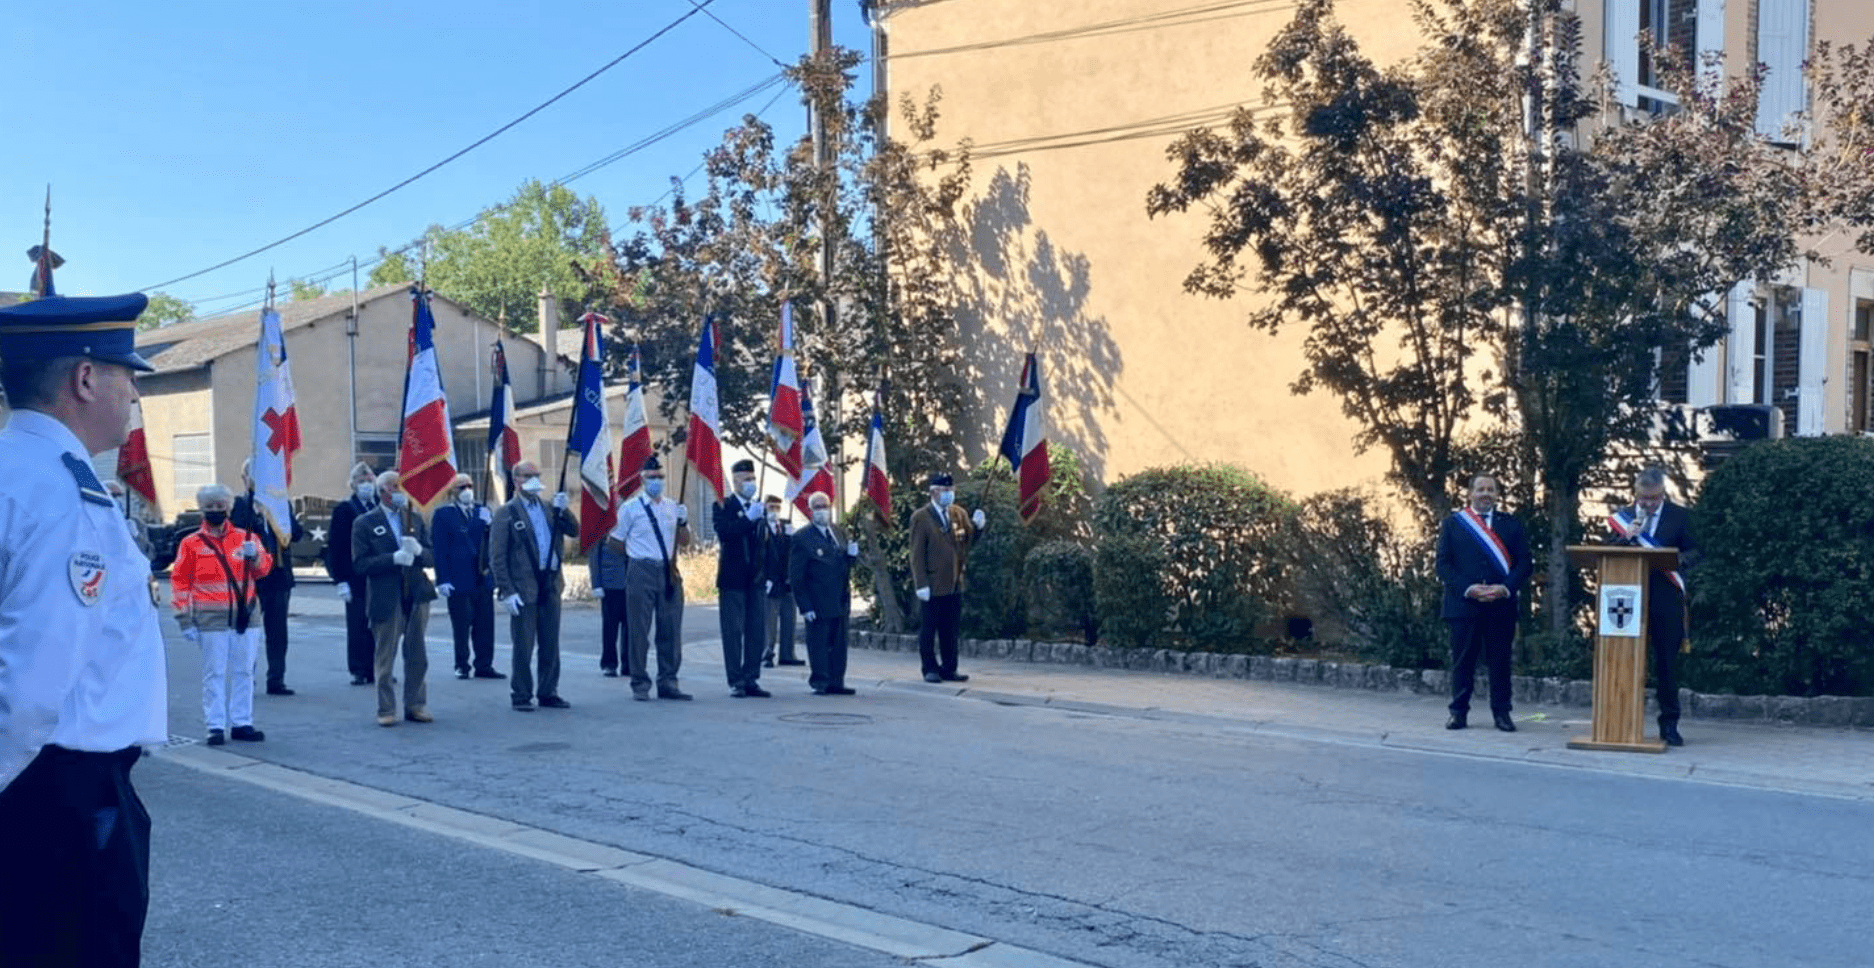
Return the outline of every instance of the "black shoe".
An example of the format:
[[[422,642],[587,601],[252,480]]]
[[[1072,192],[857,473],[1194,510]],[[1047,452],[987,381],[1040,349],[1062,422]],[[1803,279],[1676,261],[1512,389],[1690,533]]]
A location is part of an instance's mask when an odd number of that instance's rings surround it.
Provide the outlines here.
[[[778,661],[778,665],[783,666],[802,666],[806,665],[805,660],[783,658]]]
[[[460,680],[466,680],[471,678],[472,674],[471,670],[467,668],[457,668],[455,671],[456,677]]]
[[[282,684],[267,686],[266,691],[267,695],[282,696],[291,696],[296,695],[296,691]]]
[[[830,694],[826,688],[812,688],[812,694],[822,696]]]
[[[771,697],[771,693],[755,684],[751,684],[744,687],[744,692],[748,697],[759,698],[766,698]]]
[[[571,703],[556,695],[552,696],[541,697],[538,701],[539,707],[553,709],[567,709],[571,708]]]
[[[736,686],[731,689],[731,696],[735,698],[746,698],[748,694],[745,688],[740,686]]]
[[[609,678],[617,678],[619,674],[615,668],[605,668],[601,670],[603,676]]]
[[[240,741],[253,742],[262,742],[265,738],[265,734],[251,725],[234,726],[229,733],[230,738]]]
[[[943,682],[943,678],[937,673],[924,673],[923,678],[927,683],[940,684]]]
[[[852,695],[856,694],[854,689],[842,686],[828,687],[826,693],[832,695]]]
[[[694,698],[691,694],[684,693],[679,690],[672,689],[670,690],[659,690],[657,694],[659,699],[688,701]]]
[[[1461,714],[1453,713],[1449,717],[1444,727],[1448,730],[1459,730],[1467,728],[1467,716]]]
[[[952,673],[947,674],[940,674],[941,681],[958,682],[963,682],[968,681],[970,677],[966,674]]]
[[[1670,746],[1685,746],[1685,741],[1679,733],[1675,724],[1662,724],[1660,726],[1660,737]]]
[[[764,657],[762,664],[763,668],[773,668],[775,664],[773,659],[770,657]]]
[[[511,706],[514,711],[534,711],[535,707],[531,700],[512,701]]]
[[[1518,730],[1513,720],[1509,714],[1505,713],[1493,714],[1495,728],[1504,732],[1514,732]]]
[[[505,680],[507,675],[492,669],[483,669],[474,671],[474,678],[482,679]]]
[[[216,729],[209,731],[206,741],[206,745],[211,746],[219,746],[224,745],[226,741],[226,737],[223,730]]]
[[[370,677],[361,675],[353,675],[351,679],[351,685],[356,686],[372,684],[374,680]]]

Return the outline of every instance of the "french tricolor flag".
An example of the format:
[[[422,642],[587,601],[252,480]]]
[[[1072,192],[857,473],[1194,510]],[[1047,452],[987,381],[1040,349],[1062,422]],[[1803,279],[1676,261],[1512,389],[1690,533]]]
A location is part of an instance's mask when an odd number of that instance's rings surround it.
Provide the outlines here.
[[[616,523],[615,470],[612,464],[608,410],[605,405],[602,364],[604,354],[602,328],[607,319],[601,314],[589,312],[581,318],[584,334],[572,418],[569,428],[567,451],[581,454],[580,473],[582,489],[579,536],[581,553],[588,553]]]
[[[402,424],[400,428],[397,469],[401,477],[401,485],[413,504],[427,508],[443,493],[455,475],[451,418],[441,379],[434,338],[435,321],[430,306],[430,294],[419,286],[412,289],[413,311],[409,365],[406,378]]]
[[[515,424],[513,397],[503,343],[497,339],[492,356],[493,382],[493,394],[490,406],[490,432],[487,446],[491,486],[500,502],[505,502],[510,497],[513,467],[521,461],[521,444]]]
[[[1040,510],[1042,495],[1051,476],[1043,416],[1039,370],[1036,353],[1027,354],[1022,373],[1020,388],[998,452],[1010,462],[1019,486],[1019,507],[1022,521],[1029,521]]]
[[[864,474],[864,492],[876,509],[882,524],[889,525],[891,518],[891,497],[882,419],[882,392],[881,399],[875,404],[868,435]]]
[[[798,477],[802,469],[801,444],[805,431],[798,368],[794,350],[792,308],[790,303],[783,303],[778,352],[774,365],[767,430],[778,462],[790,478]]]
[[[714,501],[721,502],[725,491],[721,453],[718,390],[715,372],[716,331],[713,317],[706,317],[701,335],[693,373],[685,459],[714,490]]]
[[[790,478],[786,496],[804,514],[811,515],[809,499],[813,493],[825,493],[837,508],[833,477],[827,466],[829,458],[824,440],[813,414],[810,384],[802,386],[801,401],[805,429],[800,450],[802,457],[803,472]]]
[[[629,358],[627,368],[628,385],[623,426],[623,436],[620,446],[617,477],[617,501],[619,505],[633,497],[641,487],[643,466],[653,454],[652,441],[642,387],[641,360],[638,348],[634,345]]]

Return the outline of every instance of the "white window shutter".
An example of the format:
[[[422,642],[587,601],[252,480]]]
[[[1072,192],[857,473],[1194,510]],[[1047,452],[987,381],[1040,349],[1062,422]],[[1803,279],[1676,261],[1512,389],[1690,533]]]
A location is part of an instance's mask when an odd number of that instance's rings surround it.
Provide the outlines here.
[[[1807,108],[1805,81],[1802,71],[1808,48],[1809,0],[1758,0],[1758,60],[1768,69],[1763,83],[1757,118],[1757,132],[1775,141],[1785,141],[1784,128],[1793,121],[1791,115]]]
[[[1725,35],[1724,28],[1725,0],[1697,0],[1696,16],[1697,58],[1701,79],[1722,80],[1722,69],[1705,69],[1704,60],[1706,53],[1725,54]]]
[[[1687,404],[1696,408],[1723,403],[1724,378],[1720,370],[1721,347],[1715,345],[1703,349],[1702,355],[1691,360],[1688,366],[1687,385]]]
[[[1830,328],[1828,294],[1826,290],[1806,288],[1802,290],[1799,347],[1797,435],[1802,436],[1816,436],[1824,433],[1824,395],[1827,382],[1828,352]]]
[[[1619,103],[1625,106],[1636,106],[1639,65],[1640,0],[1604,0],[1604,58],[1615,73],[1616,95]]]
[[[1751,281],[1743,281],[1733,287],[1728,298],[1727,319],[1729,330],[1726,346],[1728,384],[1725,399],[1727,403],[1738,404],[1754,403],[1754,383],[1756,312],[1750,300],[1755,288]]]

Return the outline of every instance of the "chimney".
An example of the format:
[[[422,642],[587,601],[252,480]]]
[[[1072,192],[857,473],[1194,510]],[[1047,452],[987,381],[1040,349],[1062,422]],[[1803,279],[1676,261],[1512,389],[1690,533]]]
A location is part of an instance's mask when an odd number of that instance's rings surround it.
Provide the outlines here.
[[[539,370],[539,396],[544,397],[550,393],[549,376],[558,359],[557,329],[561,328],[557,301],[544,282],[538,298],[538,315],[540,340],[543,348]]]

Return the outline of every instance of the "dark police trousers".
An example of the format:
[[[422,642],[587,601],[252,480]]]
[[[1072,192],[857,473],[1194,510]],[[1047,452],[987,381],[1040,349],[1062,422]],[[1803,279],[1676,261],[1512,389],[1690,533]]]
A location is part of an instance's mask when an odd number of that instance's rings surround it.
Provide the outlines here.
[[[1647,592],[1647,632],[1652,656],[1655,691],[1659,709],[1658,722],[1663,726],[1676,724],[1681,716],[1677,679],[1677,662],[1685,632],[1683,595],[1667,576],[1654,572],[1650,576]]]
[[[630,654],[628,634],[628,598],[624,588],[606,588],[601,599],[601,653],[600,662],[602,670],[615,670],[628,677],[630,673]]]
[[[767,599],[762,583],[758,580],[752,587],[741,589],[720,589],[719,594],[719,620],[726,677],[731,689],[758,685],[766,637]]]
[[[294,586],[281,583],[265,583],[257,588],[257,596],[262,615],[266,663],[265,683],[268,688],[284,687],[288,633],[289,600]]]
[[[4,791],[0,791],[0,946],[0,964],[10,968],[134,968],[140,960],[140,941],[148,905],[150,819],[128,778],[141,753],[137,747],[111,753],[79,752],[48,745]]]
[[[352,593],[350,600],[345,603],[347,654],[348,669],[353,676],[368,679],[374,678],[375,662],[375,641],[366,610],[366,591],[364,579],[360,578],[348,583]]]
[[[1516,622],[1516,607],[1512,599],[1477,606],[1473,617],[1447,619],[1452,631],[1451,712],[1462,716],[1468,712],[1473,692],[1476,667],[1480,653],[1485,660],[1489,679],[1490,703],[1493,714],[1507,714],[1512,710],[1511,648]]]
[[[835,618],[816,616],[816,620],[806,623],[806,642],[809,659],[809,686],[816,691],[844,687],[848,656],[848,639],[849,619],[843,616]]]
[[[936,673],[945,676],[955,676],[958,670],[958,643],[962,603],[961,592],[948,595],[934,596],[928,601],[920,603],[919,642],[923,674]]]

